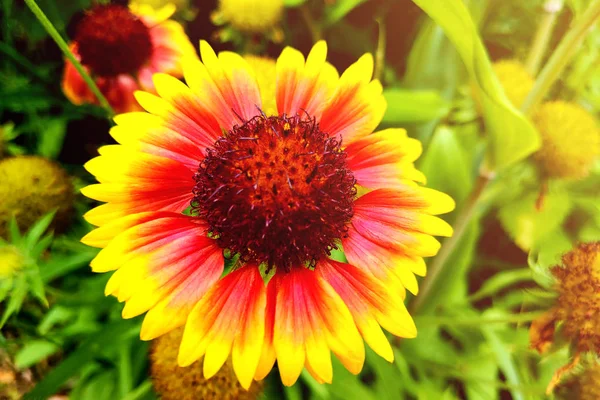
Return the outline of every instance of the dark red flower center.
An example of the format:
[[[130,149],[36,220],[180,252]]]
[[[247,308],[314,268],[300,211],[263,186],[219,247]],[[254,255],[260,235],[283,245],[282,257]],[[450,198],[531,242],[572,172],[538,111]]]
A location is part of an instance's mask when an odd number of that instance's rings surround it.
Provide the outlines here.
[[[240,254],[242,261],[282,268],[288,272],[292,267],[312,264],[330,252],[347,232],[347,225],[353,214],[353,203],[356,193],[354,176],[347,166],[345,153],[341,148],[341,141],[322,132],[315,120],[307,117],[275,117],[257,116],[227,133],[209,149],[195,176],[196,183],[192,204],[194,212],[208,222],[211,230],[222,247]]]
[[[126,73],[134,73],[150,59],[153,48],[148,27],[136,16],[130,12],[128,8],[120,5],[112,4],[103,6],[98,6],[90,10],[84,17],[77,26],[75,38],[82,64],[88,66],[94,74],[108,77]]]

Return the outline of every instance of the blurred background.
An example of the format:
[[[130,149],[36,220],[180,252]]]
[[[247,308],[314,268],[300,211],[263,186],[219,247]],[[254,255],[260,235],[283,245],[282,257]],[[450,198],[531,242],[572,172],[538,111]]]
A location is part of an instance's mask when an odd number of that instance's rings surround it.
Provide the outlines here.
[[[103,293],[109,274],[92,274],[88,264],[98,252],[78,240],[93,228],[81,216],[96,205],[78,191],[95,180],[82,167],[102,145],[115,142],[107,133],[112,124],[106,109],[90,101],[72,103],[64,92],[65,55],[30,9],[31,1],[1,0],[0,61],[0,390],[0,399],[251,399],[545,399],[600,399],[600,263],[597,258],[600,235],[600,138],[596,120],[600,109],[600,31],[595,23],[600,14],[598,1],[588,0],[232,0],[112,1],[124,7],[177,7],[171,18],[181,24],[195,49],[205,39],[215,48],[275,60],[285,46],[293,46],[306,54],[317,40],[327,40],[329,61],[341,72],[365,52],[375,54],[375,76],[382,81],[388,108],[380,127],[404,127],[425,149],[416,166],[428,176],[427,186],[449,193],[457,202],[457,209],[445,217],[455,228],[455,237],[444,242],[440,254],[429,261],[429,276],[420,279],[421,294],[406,299],[419,331],[417,339],[393,340],[395,361],[392,365],[369,350],[363,372],[354,377],[335,360],[333,384],[321,385],[305,372],[293,387],[283,387],[276,369],[247,393],[238,386],[229,366],[214,379],[205,381],[199,368],[176,369],[174,337],[145,342],[139,340],[141,317],[123,321],[121,303]],[[88,11],[109,1],[73,0],[39,0],[35,2],[67,44],[73,41]]]

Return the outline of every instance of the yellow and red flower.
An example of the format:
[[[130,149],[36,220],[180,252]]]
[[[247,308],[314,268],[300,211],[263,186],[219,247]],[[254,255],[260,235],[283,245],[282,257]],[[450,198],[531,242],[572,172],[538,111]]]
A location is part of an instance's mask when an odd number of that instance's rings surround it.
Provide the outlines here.
[[[382,119],[386,106],[380,82],[372,80],[373,60],[367,53],[341,75],[326,60],[326,43],[317,42],[306,59],[299,51],[286,47],[276,63],[276,115],[263,114],[260,88],[254,70],[244,58],[232,52],[215,53],[205,41],[200,45],[201,59],[188,58],[184,67],[185,83],[165,74],[153,75],[157,95],[137,91],[136,98],[146,111],[119,115],[111,134],[119,144],[100,148],[100,155],[85,166],[100,182],[82,190],[86,196],[106,203],[85,215],[97,228],[81,240],[102,249],[91,265],[96,272],[115,271],[105,290],[126,303],[122,316],[130,318],[147,312],[142,327],[141,338],[149,341],[181,325],[186,325],[179,354],[179,365],[186,366],[203,357],[205,377],[213,376],[231,355],[234,370],[243,387],[266,376],[276,361],[284,384],[293,385],[304,367],[320,382],[332,381],[331,351],[354,374],[361,370],[365,355],[363,340],[386,360],[393,361],[393,353],[381,327],[399,337],[415,337],[416,327],[404,305],[405,288],[416,294],[418,290],[415,275],[425,276],[424,257],[435,255],[441,245],[431,235],[452,235],[451,226],[434,216],[452,210],[455,203],[446,195],[416,184],[426,178],[412,165],[421,153],[421,145],[399,128],[372,133]],[[330,259],[332,250],[343,247],[348,263]],[[233,267],[224,274],[225,253]]]
[[[69,48],[91,76],[109,103],[117,113],[142,110],[134,97],[135,90],[155,91],[152,79],[152,74],[160,72],[182,78],[182,58],[196,54],[180,23],[168,19],[175,10],[172,6],[155,11],[150,7],[141,6],[129,8],[115,4],[97,6],[89,10],[77,26],[74,39]],[[78,105],[86,103],[98,104],[98,101],[72,63],[66,60],[62,84],[63,92],[70,101]]]

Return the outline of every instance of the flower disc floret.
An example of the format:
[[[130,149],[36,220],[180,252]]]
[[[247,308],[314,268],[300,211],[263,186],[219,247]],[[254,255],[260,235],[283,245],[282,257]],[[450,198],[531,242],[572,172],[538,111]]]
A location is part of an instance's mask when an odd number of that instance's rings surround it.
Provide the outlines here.
[[[598,294],[600,290],[600,242],[594,242],[580,245],[572,251],[564,255],[562,261],[563,266],[556,266],[552,268],[552,273],[558,281],[558,291],[559,295],[555,309],[555,320],[564,322],[563,332],[565,336],[575,343],[579,352],[592,351],[600,355],[600,298]]]
[[[152,53],[152,43],[149,30],[143,22],[126,7],[112,4],[114,5],[98,6],[88,12],[78,25],[75,40],[79,45],[78,49],[82,64],[89,66],[96,75],[103,76],[116,76],[123,73],[133,73],[148,61]]]
[[[347,225],[353,215],[353,201],[356,194],[354,175],[346,166],[346,154],[341,148],[341,140],[323,133],[314,119],[299,115],[292,117],[272,117],[258,116],[231,131],[216,142],[214,147],[209,150],[195,177],[196,183],[192,204],[198,214],[208,221],[212,233],[217,237],[221,246],[239,254],[244,261],[289,269],[307,262],[312,264],[337,247],[336,241],[346,235]]]

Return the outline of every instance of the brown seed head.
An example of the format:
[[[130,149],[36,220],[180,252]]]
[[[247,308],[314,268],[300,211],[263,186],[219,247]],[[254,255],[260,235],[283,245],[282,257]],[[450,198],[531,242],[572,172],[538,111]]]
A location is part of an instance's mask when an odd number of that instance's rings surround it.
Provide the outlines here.
[[[551,270],[558,282],[557,290],[559,294],[554,310],[556,321],[563,321],[563,334],[575,344],[578,352],[591,351],[600,355],[600,256],[600,242],[582,244],[562,257],[562,266],[555,266]]]

